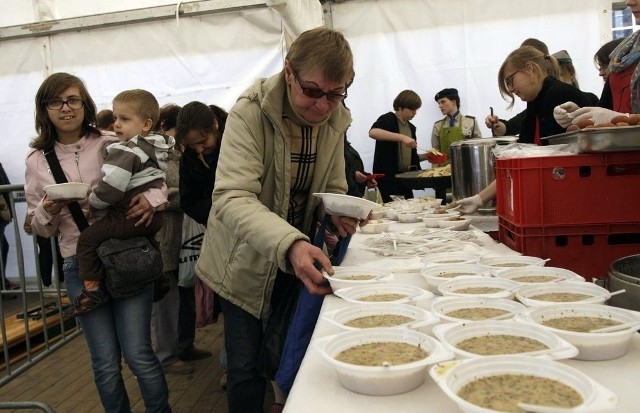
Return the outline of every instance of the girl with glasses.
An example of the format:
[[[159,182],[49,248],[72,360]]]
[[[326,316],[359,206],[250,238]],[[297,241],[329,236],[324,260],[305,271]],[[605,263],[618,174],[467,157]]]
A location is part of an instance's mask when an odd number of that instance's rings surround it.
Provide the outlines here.
[[[35,127],[38,135],[30,144],[31,148],[26,159],[25,193],[28,207],[27,217],[34,233],[43,237],[59,236],[61,253],[64,258],[63,269],[68,294],[72,297],[79,295],[84,285],[79,275],[76,247],[80,231],[69,209],[70,202],[76,202],[90,224],[102,216],[90,216],[88,197],[75,201],[50,199],[42,188],[56,182],[51,173],[45,154],[53,151],[67,180],[71,182],[84,182],[93,187],[102,180],[103,148],[116,139],[114,135],[103,135],[96,127],[96,107],[83,82],[78,77],[65,73],[55,73],[44,80],[36,94]],[[95,382],[105,412],[112,413],[129,412],[131,408],[121,371],[121,361],[123,357],[137,379],[147,412],[170,412],[167,384],[160,364],[151,347],[150,336],[150,321],[154,285],[150,285],[141,293],[125,299],[113,300],[78,318],[90,351]],[[153,219],[154,207],[166,203],[166,186],[162,189],[150,189],[132,199],[127,215],[139,225],[145,225]]]

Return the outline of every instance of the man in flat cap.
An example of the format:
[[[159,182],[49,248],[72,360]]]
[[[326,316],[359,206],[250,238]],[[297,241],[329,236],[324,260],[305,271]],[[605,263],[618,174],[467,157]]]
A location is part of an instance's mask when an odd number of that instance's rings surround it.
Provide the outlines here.
[[[435,100],[438,104],[439,109],[445,117],[441,120],[434,123],[432,134],[432,147],[446,154],[449,154],[449,147],[451,143],[464,139],[477,138],[482,138],[482,134],[476,121],[475,117],[461,114],[460,109],[460,99],[457,88],[447,88],[442,90],[435,95]]]

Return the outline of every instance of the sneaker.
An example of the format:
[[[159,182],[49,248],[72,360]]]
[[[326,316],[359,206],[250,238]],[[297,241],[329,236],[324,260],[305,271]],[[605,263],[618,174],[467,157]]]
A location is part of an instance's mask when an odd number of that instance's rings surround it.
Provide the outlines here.
[[[74,317],[91,311],[103,305],[108,302],[110,297],[102,287],[96,290],[88,290],[84,287],[81,293],[76,297],[64,311],[63,314],[66,317]]]
[[[186,375],[194,373],[194,367],[191,365],[184,362],[180,360],[178,360],[171,364],[162,367],[165,373],[169,374],[182,375]]]
[[[206,358],[211,357],[212,353],[208,351],[197,348],[193,346],[177,355],[179,359],[185,361],[191,361],[198,360]]]

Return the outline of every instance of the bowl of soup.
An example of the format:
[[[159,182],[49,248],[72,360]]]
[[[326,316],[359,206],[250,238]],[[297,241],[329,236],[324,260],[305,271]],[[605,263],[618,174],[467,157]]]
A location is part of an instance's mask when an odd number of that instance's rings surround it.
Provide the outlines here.
[[[553,359],[568,359],[577,355],[579,351],[576,347],[552,332],[539,326],[529,325],[511,320],[488,320],[482,321],[459,323],[451,323],[438,325],[433,328],[433,333],[446,348],[454,352],[458,358],[472,358],[505,355],[524,355],[532,357],[545,357]]]
[[[514,268],[501,271],[495,272],[496,276],[500,278],[506,278],[524,285],[528,285],[550,283],[562,281],[580,282],[584,282],[585,280],[582,276],[572,271],[562,268],[542,266],[533,265],[519,268]]]
[[[516,293],[516,299],[528,307],[534,307],[550,305],[562,303],[577,303],[582,302],[600,304],[604,304],[607,299],[611,296],[608,290],[593,283],[561,281],[552,283],[534,284],[523,286]]]
[[[470,297],[474,296],[488,298],[498,298],[513,299],[515,292],[520,286],[518,283],[510,280],[491,277],[466,277],[449,280],[441,284],[438,289],[443,296],[466,297]]]
[[[538,266],[544,266],[548,261],[537,257],[518,255],[502,255],[498,256],[492,255],[488,255],[479,259],[478,263],[490,267],[495,271],[501,271],[516,268],[520,268],[533,265]]]
[[[433,264],[423,267],[420,272],[428,287],[429,291],[439,295],[438,286],[447,281],[452,279],[461,277],[484,276],[491,276],[491,272],[487,267],[475,264],[452,264],[442,263],[440,264]]]
[[[606,360],[618,358],[627,353],[633,336],[640,327],[640,314],[620,308],[603,305],[591,304],[568,303],[532,308],[515,316],[518,320],[539,325],[551,331],[577,347],[579,352],[575,358],[581,360]],[[595,332],[591,330],[619,326],[620,330],[608,332]]]
[[[610,411],[618,404],[617,396],[613,392],[580,371],[558,361],[524,356],[495,356],[451,361],[439,363],[429,368],[429,374],[449,398],[465,413],[520,412],[526,411],[518,407],[519,402],[545,406],[552,412],[554,408],[575,409],[579,411]]]
[[[348,390],[359,394],[381,396],[401,394],[415,389],[425,381],[428,365],[453,358],[453,353],[445,349],[442,344],[432,337],[414,330],[402,328],[376,328],[347,332],[317,339],[313,342],[314,346],[335,370],[339,383]]]
[[[371,304],[388,303],[418,305],[423,308],[428,308],[431,300],[434,296],[434,294],[417,286],[409,284],[403,284],[392,282],[386,282],[339,289],[333,292],[337,296],[348,302],[355,304]]]
[[[415,329],[426,333],[431,331],[430,326],[438,323],[440,319],[429,311],[415,306],[405,304],[383,303],[378,304],[362,305],[355,304],[339,309],[323,313],[322,318],[338,328],[340,332],[345,331],[351,331],[363,329],[387,327],[403,327]]]
[[[521,303],[508,299],[475,297],[470,297],[438,297],[433,300],[431,306],[431,312],[445,322],[451,322],[456,323],[460,322],[479,321],[491,319],[496,320],[506,320],[511,319],[517,314],[528,309]]]
[[[382,282],[392,281],[394,275],[388,271],[369,268],[365,268],[346,266],[333,266],[334,274],[330,275],[324,271],[322,271],[323,276],[329,281],[331,287],[334,291],[339,289]]]

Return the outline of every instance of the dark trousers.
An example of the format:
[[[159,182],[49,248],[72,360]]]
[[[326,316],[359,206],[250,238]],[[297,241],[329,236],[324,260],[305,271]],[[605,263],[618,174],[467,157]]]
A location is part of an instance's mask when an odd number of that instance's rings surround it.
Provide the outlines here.
[[[95,281],[104,279],[105,275],[104,267],[98,256],[97,251],[98,247],[105,241],[112,239],[127,239],[139,236],[145,236],[150,238],[154,242],[154,235],[161,229],[163,222],[163,218],[161,213],[154,214],[153,220],[149,226],[141,225],[135,227],[136,219],[126,219],[125,212],[114,208],[110,208],[106,216],[88,227],[80,234],[77,245],[77,256],[79,264],[79,275],[82,280],[91,280]]]
[[[227,373],[228,379],[227,396],[229,413],[262,413],[267,380],[260,374],[258,366],[260,352],[264,337],[264,320],[256,318],[239,307],[220,297],[221,308],[224,315],[224,330],[225,348],[227,352]],[[272,294],[271,305],[273,309],[284,301],[282,292],[288,290],[280,286],[289,281],[282,278],[294,276],[278,273]]]
[[[196,329],[196,314],[195,291],[195,287],[178,287],[179,293],[179,307],[177,327],[178,339],[178,351],[181,352],[191,349],[194,344]]]

